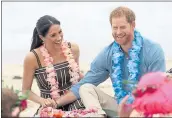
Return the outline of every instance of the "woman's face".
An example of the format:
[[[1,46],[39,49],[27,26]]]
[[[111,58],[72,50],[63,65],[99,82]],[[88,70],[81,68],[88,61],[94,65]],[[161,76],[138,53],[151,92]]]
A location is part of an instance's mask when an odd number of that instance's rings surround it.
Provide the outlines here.
[[[60,25],[56,24],[55,24],[51,26],[48,32],[44,38],[45,38],[45,43],[50,43],[56,45],[60,45],[63,39],[63,33],[61,28]]]

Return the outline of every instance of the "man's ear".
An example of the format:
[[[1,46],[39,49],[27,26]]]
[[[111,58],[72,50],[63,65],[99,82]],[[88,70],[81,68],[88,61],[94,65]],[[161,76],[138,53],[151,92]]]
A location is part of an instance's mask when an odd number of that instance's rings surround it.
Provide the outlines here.
[[[131,24],[132,28],[135,29],[135,25],[136,25],[134,20]]]
[[[39,35],[40,39],[44,42],[44,37],[41,35]]]

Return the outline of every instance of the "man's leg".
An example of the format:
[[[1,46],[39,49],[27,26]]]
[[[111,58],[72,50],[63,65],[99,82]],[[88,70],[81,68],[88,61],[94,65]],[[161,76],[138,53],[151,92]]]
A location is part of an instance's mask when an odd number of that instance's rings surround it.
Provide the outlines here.
[[[79,92],[81,98],[86,108],[92,108],[94,107],[98,108],[98,114],[105,114],[107,113],[107,114],[109,117],[108,113],[110,113],[105,111],[109,111],[112,111],[117,113],[117,108],[118,106],[115,99],[102,91],[98,88],[95,86],[91,84],[85,84],[81,86]],[[107,109],[106,110],[104,111],[103,109]]]

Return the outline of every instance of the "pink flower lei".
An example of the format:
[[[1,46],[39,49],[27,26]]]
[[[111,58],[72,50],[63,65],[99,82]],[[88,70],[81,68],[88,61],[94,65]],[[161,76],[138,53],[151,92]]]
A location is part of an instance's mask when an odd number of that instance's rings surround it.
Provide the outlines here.
[[[51,90],[50,96],[51,94],[52,99],[56,99],[60,97],[59,91],[60,92],[58,84],[59,84],[58,81],[57,82],[55,78],[57,75],[53,65],[53,58],[49,55],[48,51],[45,47],[45,45],[42,46],[40,48],[41,53],[44,58],[44,62],[46,67],[47,79],[47,80],[50,84],[51,86],[51,88],[50,92]],[[71,50],[68,46],[68,45],[67,41],[62,41],[61,46],[62,51],[66,59],[67,62],[68,60],[69,66],[68,64],[69,69],[69,73],[71,77],[70,81],[71,81],[72,84],[74,84],[78,82],[80,77],[79,74],[80,72],[78,64],[75,61]]]
[[[79,109],[71,111],[63,111],[58,109],[54,109],[51,107],[45,107],[47,108],[43,108],[40,114],[40,116],[41,118],[46,117],[60,118],[65,117],[65,118],[76,117],[76,118],[83,117],[89,117],[86,115],[90,115],[90,116],[98,113],[98,110],[95,108],[86,109],[82,110],[84,109]]]

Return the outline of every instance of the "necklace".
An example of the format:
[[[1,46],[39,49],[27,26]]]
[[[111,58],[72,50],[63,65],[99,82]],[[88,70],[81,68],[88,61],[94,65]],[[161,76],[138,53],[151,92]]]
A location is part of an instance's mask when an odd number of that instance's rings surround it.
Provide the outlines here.
[[[114,41],[113,48],[112,65],[112,71],[113,69],[112,78],[112,82],[115,94],[115,98],[116,98],[118,105],[124,97],[128,94],[130,95],[129,100],[130,104],[133,100],[133,99],[131,95],[131,92],[126,92],[123,88],[122,80],[123,82],[122,73],[121,62],[122,62],[124,58],[124,54],[121,49],[119,45],[115,42]],[[128,87],[132,90],[137,82],[139,78],[138,79],[139,71],[140,60],[139,56],[142,46],[142,41],[143,39],[139,32],[135,30],[134,33],[134,39],[132,43],[132,47],[129,51],[129,60],[127,65],[129,73],[129,75],[128,80],[134,82],[134,84],[128,84],[127,87]]]
[[[48,52],[49,51],[45,48],[45,44],[40,47],[40,49],[41,53],[44,58],[44,62],[46,67],[47,79],[47,80],[50,84],[51,85],[51,89],[50,92],[51,90],[50,96],[51,94],[52,99],[56,99],[60,97],[59,91],[60,92],[58,84],[59,84],[57,80],[56,82],[56,78],[57,74],[54,68],[53,63],[53,59]],[[69,73],[71,78],[70,79],[71,83],[74,84],[78,82],[80,77],[79,74],[80,71],[79,68],[78,64],[75,61],[71,50],[68,46],[68,42],[64,41],[61,44],[61,48],[64,55],[69,64],[68,66],[69,68]]]

